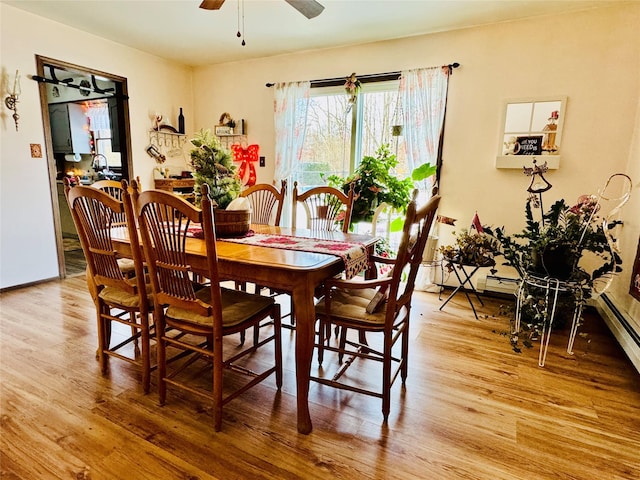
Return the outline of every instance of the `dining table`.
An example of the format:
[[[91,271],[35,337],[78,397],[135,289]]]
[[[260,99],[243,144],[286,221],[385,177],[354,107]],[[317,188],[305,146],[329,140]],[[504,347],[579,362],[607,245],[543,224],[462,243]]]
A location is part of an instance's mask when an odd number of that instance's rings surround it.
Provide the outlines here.
[[[308,434],[313,430],[308,401],[312,357],[314,348],[315,324],[315,302],[314,293],[317,287],[330,278],[345,272],[345,262],[341,256],[317,251],[306,251],[279,247],[275,245],[266,246],[238,242],[231,239],[217,238],[216,248],[220,278],[238,282],[250,282],[291,294],[296,316],[295,343],[296,396],[297,406],[297,430],[303,434]],[[340,231],[312,231],[307,229],[280,227],[264,225],[252,225],[250,231],[256,234],[308,238],[336,242],[359,243],[370,255],[378,238],[370,235],[344,233]],[[187,257],[194,271],[207,271],[207,254],[204,240],[200,238],[187,238]],[[112,235],[114,247],[120,256],[131,257],[131,248],[125,228]],[[369,278],[375,274],[372,265],[364,274]]]

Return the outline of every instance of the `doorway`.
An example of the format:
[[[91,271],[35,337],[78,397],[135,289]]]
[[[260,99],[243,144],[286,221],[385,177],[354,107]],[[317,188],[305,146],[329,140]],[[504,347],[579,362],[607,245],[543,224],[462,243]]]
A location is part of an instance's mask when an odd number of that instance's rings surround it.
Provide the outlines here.
[[[65,197],[63,179],[68,178],[72,184],[89,185],[100,179],[129,179],[133,171],[131,151],[127,79],[116,75],[50,58],[36,55],[37,73],[33,78],[39,82],[39,88],[51,191],[59,268],[61,278],[84,273],[86,268],[84,257]]]

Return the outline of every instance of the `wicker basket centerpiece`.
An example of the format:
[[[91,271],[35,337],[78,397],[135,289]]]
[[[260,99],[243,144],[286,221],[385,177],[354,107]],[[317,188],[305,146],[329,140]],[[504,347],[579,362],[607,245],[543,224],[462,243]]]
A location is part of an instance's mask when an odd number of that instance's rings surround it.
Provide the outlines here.
[[[234,237],[246,235],[250,229],[250,208],[248,199],[241,197],[234,200],[228,205],[227,209],[214,208],[214,225],[217,237]]]

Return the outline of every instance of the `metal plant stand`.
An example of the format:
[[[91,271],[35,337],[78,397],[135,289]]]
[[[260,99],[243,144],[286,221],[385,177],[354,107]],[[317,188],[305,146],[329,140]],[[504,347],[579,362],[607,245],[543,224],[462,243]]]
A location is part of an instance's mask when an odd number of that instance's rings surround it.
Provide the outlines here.
[[[456,263],[452,262],[454,266],[453,271],[459,283],[459,284],[439,308],[441,311],[451,299],[461,290],[463,291],[473,311],[475,318],[478,319],[478,316],[475,307],[469,294],[469,291],[474,294],[482,306],[484,305],[471,280],[472,278],[481,266],[479,265],[465,265],[461,263]],[[469,273],[465,270],[465,266],[471,268]],[[461,270],[462,275],[457,271]],[[468,284],[469,288],[464,287]]]
[[[544,290],[544,309],[543,328],[541,333],[539,359],[538,366],[543,367],[545,363],[550,338],[555,317],[558,298],[561,292],[569,292],[573,296],[575,305],[571,328],[568,342],[567,353],[573,354],[573,347],[579,324],[584,303],[583,290],[582,286],[578,282],[563,281],[555,278],[538,276],[531,274],[526,274],[520,284],[517,294],[514,333],[520,332],[521,315],[521,311],[527,285]]]

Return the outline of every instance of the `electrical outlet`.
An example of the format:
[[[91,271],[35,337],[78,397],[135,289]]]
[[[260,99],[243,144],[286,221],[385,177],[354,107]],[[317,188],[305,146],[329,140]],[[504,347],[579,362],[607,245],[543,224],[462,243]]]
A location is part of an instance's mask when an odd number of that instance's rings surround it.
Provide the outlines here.
[[[266,164],[265,158],[264,156],[260,156],[259,159],[259,163],[260,167],[265,167],[265,162]]]

